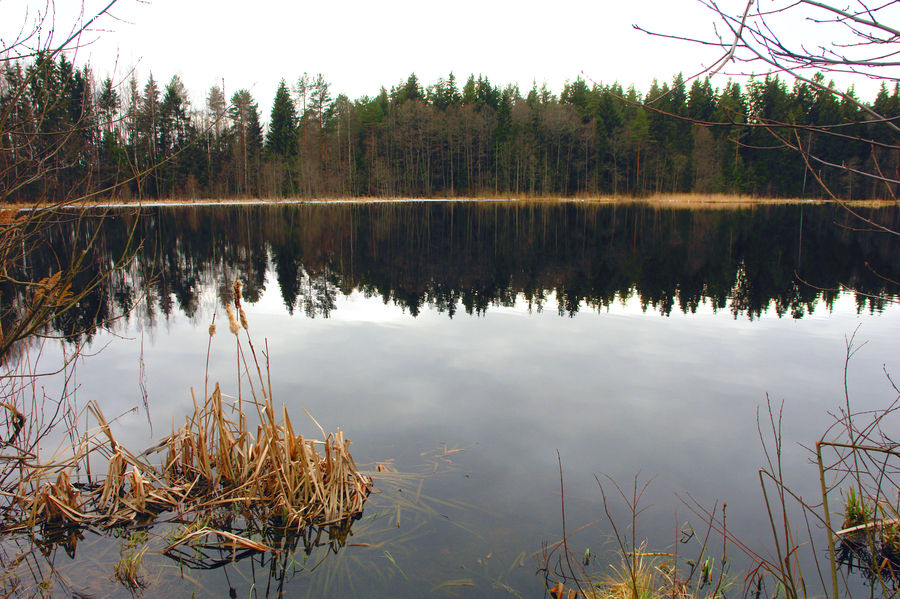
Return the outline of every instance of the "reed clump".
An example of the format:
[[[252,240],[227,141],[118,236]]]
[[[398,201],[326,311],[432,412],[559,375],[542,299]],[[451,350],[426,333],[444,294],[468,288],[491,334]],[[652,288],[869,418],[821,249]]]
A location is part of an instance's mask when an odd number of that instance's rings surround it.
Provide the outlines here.
[[[91,431],[69,437],[53,459],[41,460],[36,454],[19,456],[17,483],[0,490],[4,508],[0,520],[0,532],[41,528],[45,530],[91,525],[105,527],[149,522],[165,511],[183,515],[191,512],[202,513],[230,508],[252,521],[299,531],[307,527],[333,525],[359,518],[372,485],[371,478],[361,473],[350,453],[350,443],[340,429],[330,435],[310,416],[323,437],[317,441],[297,434],[283,405],[277,418],[270,385],[265,379],[248,334],[247,341],[256,371],[252,374],[238,336],[239,375],[258,377],[259,386],[250,385],[250,396],[226,401],[218,383],[202,404],[194,398],[194,411],[186,416],[183,425],[151,448],[135,454],[116,440],[109,423],[96,403],[89,403],[83,416],[91,416],[96,424]],[[205,529],[189,538],[214,534],[242,547],[265,551],[270,547],[226,532]],[[248,330],[247,317],[240,303],[240,285],[233,287],[233,301],[241,323],[235,335]],[[105,464],[105,474],[92,475],[91,465]],[[237,321],[229,305],[229,321]],[[11,418],[12,426],[22,427],[16,418]]]
[[[359,515],[371,488],[371,479],[360,472],[349,451],[350,444],[340,429],[321,440],[308,439],[296,434],[285,408],[277,421],[271,401],[267,398],[261,407],[262,419],[254,436],[248,429],[246,415],[241,412],[229,418],[218,383],[205,404],[196,406],[184,425],[148,451],[136,455],[116,441],[100,409],[93,402],[87,408],[99,423],[98,431],[80,442],[73,455],[64,460],[47,463],[31,462],[23,465],[22,478],[14,488],[1,493],[8,502],[2,531],[41,527],[97,525],[110,526],[148,520],[165,511],[198,511],[227,504],[250,512],[262,520],[290,527],[333,524]],[[106,459],[106,475],[94,477],[87,473],[87,482],[73,483],[74,478],[84,478],[91,462]],[[155,453],[164,456],[159,464],[147,458]]]
[[[841,529],[835,532],[837,562],[847,566],[849,570],[858,569],[870,582],[895,590],[900,589],[900,496],[895,503],[881,498],[877,502],[858,495],[854,488],[850,487],[844,509],[844,519]]]

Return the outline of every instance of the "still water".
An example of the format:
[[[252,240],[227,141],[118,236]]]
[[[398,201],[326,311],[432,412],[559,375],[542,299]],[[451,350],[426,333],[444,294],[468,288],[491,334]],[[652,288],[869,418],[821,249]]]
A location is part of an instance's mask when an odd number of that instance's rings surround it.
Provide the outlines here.
[[[789,206],[734,210],[664,210],[640,205],[411,203],[144,209],[106,215],[101,242],[106,262],[121,253],[131,230],[142,244],[136,260],[112,285],[88,298],[82,312],[56,324],[62,334],[124,310],[129,313],[92,333],[77,369],[77,403],[98,402],[108,417],[120,415],[113,432],[137,451],[169,432],[192,409],[191,390],[203,394],[209,325],[215,315],[220,325],[210,350],[208,378],[235,394],[235,344],[225,325],[223,306],[235,277],[243,280],[249,327],[258,349],[267,344],[275,403],[285,403],[296,427],[309,436],[320,437],[305,408],[328,430],[343,429],[358,463],[373,472],[379,463],[401,474],[374,471],[375,490],[345,545],[219,563],[145,555],[145,595],[235,596],[544,597],[542,546],[561,539],[560,470],[562,464],[568,529],[591,524],[568,541],[576,558],[590,547],[597,572],[614,550],[613,528],[605,518],[598,479],[610,497],[610,510],[622,533],[630,534],[630,512],[614,490],[648,482],[636,533],[652,550],[670,551],[686,522],[703,529],[691,506],[728,503],[728,529],[756,549],[771,545],[756,471],[765,460],[757,424],[769,401],[782,410],[786,476],[797,492],[815,498],[819,481],[805,449],[821,435],[842,403],[845,342],[855,331],[860,350],[849,364],[848,383],[855,410],[873,409],[894,398],[884,371],[900,373],[897,291],[887,280],[900,280],[897,237],[864,232],[838,207]],[[122,542],[87,531],[71,558],[58,548],[46,558],[61,574],[54,589],[100,596],[131,596],[110,577]],[[98,221],[64,221],[52,247],[76,244]],[[148,530],[151,551],[165,545],[166,524]],[[883,209],[870,214],[897,229],[900,211]],[[49,343],[43,359],[50,363],[66,344]],[[733,573],[747,564],[734,549]],[[52,257],[29,268],[51,268]]]

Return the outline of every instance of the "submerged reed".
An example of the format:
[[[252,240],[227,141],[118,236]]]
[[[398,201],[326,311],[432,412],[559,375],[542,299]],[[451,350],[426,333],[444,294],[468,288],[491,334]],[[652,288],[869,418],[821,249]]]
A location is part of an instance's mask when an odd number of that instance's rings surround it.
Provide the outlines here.
[[[142,569],[143,557],[147,550],[147,534],[143,531],[135,531],[120,548],[120,559],[114,566],[113,578],[133,592],[144,588],[146,584],[142,575]]]

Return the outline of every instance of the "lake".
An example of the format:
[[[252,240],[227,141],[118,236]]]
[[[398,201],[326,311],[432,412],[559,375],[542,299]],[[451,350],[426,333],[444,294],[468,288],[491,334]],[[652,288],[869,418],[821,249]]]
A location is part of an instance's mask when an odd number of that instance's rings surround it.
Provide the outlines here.
[[[842,405],[846,342],[853,334],[859,351],[849,363],[848,383],[854,410],[879,408],[896,397],[883,371],[900,373],[900,356],[897,237],[870,232],[839,206],[789,205],[727,210],[669,210],[636,203],[399,202],[254,206],[166,207],[111,211],[104,219],[64,217],[47,241],[62,256],[100,226],[95,262],[109,264],[122,253],[132,232],[141,245],[135,261],[54,326],[69,341],[45,343],[41,362],[50,366],[67,351],[85,323],[106,323],[89,336],[75,372],[79,407],[95,400],[111,418],[116,436],[137,452],[179,425],[205,387],[208,327],[215,315],[219,330],[210,347],[208,379],[236,395],[235,348],[223,308],[235,279],[242,280],[249,328],[258,351],[267,346],[274,400],[286,406],[299,433],[320,437],[304,408],[327,430],[342,429],[358,464],[373,472],[375,489],[345,543],[236,560],[173,559],[149,552],[144,558],[146,595],[234,596],[543,597],[541,548],[561,539],[560,470],[562,464],[568,530],[593,523],[568,541],[578,560],[588,548],[595,557],[589,568],[602,572],[616,551],[613,527],[605,518],[599,479],[620,532],[629,535],[630,511],[615,491],[647,483],[636,533],[653,551],[670,551],[688,523],[700,534],[704,522],[690,507],[728,504],[728,530],[755,548],[771,545],[757,471],[765,462],[757,421],[767,422],[767,400],[783,411],[784,475],[798,493],[815,499],[820,484],[808,451]],[[99,596],[131,596],[110,577],[124,541],[87,530],[70,557],[59,546],[34,559],[40,572],[58,571],[51,588]],[[900,209],[867,210],[866,215],[900,229]],[[172,524],[149,528],[150,551],[163,547]],[[31,261],[32,277],[54,271],[51,253]],[[732,548],[731,570],[738,579],[749,562]],[[681,548],[686,554],[700,548],[696,538]]]

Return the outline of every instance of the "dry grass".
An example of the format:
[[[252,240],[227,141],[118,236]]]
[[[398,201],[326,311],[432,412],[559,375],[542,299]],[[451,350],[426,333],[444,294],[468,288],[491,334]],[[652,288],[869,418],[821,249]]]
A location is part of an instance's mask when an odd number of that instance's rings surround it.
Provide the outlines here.
[[[816,204],[832,203],[831,199],[769,198],[746,195],[690,193],[668,193],[642,197],[603,195],[581,195],[568,197],[556,196],[531,196],[526,194],[420,198],[402,197],[332,197],[310,198],[169,198],[147,201],[113,199],[92,201],[84,205],[97,207],[227,205],[275,205],[321,203],[382,203],[422,201],[503,202],[526,203],[551,203],[580,202],[605,204],[642,203],[663,207],[676,208],[744,208],[763,205]],[[881,207],[898,205],[898,201],[876,200],[854,200],[848,204],[857,207]],[[33,205],[8,204],[5,210],[32,209]]]
[[[103,527],[149,522],[162,512],[199,513],[230,508],[257,522],[299,530],[308,526],[328,526],[359,517],[373,481],[358,470],[341,429],[329,435],[317,424],[323,439],[308,439],[296,434],[285,407],[277,418],[270,387],[247,334],[247,342],[256,369],[251,375],[239,336],[237,347],[244,378],[258,377],[259,385],[250,387],[250,396],[225,402],[218,383],[202,404],[195,399],[193,412],[187,415],[182,426],[149,450],[136,454],[118,442],[99,406],[92,402],[74,421],[92,418],[96,426],[83,434],[70,434],[50,459],[31,454],[18,456],[18,483],[0,492],[5,507],[0,531],[70,528],[91,525]],[[200,536],[217,535],[233,547],[269,550],[264,544],[213,530],[202,530],[185,537],[188,541]],[[247,318],[240,304],[240,284],[234,288],[234,303],[240,320],[229,310],[235,336],[248,329]],[[15,433],[22,428],[22,412],[4,405]],[[92,466],[105,465],[105,475],[92,476]],[[87,477],[87,484],[72,483]],[[250,428],[249,421],[254,421],[255,434]],[[158,454],[162,460],[151,461]]]
[[[647,552],[645,542],[638,542],[638,516],[645,510],[640,505],[649,482],[640,483],[636,476],[630,488],[624,488],[610,478],[609,483],[630,510],[631,520],[626,532],[612,515],[608,496],[599,478],[595,476],[602,499],[603,510],[617,545],[618,566],[612,563],[602,572],[590,571],[591,554],[588,549],[581,560],[572,553],[569,544],[573,537],[598,521],[583,526],[571,532],[566,528],[566,502],[561,460],[558,453],[560,480],[560,508],[562,520],[562,539],[551,545],[544,545],[540,559],[546,592],[555,599],[724,599],[731,580],[728,570],[727,530],[723,528],[721,556],[718,560],[711,555],[710,535],[715,527],[709,521],[705,534],[701,531],[699,535],[689,523],[682,526],[673,547],[673,552]],[[693,540],[699,545],[693,559],[686,559],[679,547]],[[721,512],[724,526],[725,505]],[[712,512],[718,514],[718,504]]]
[[[701,574],[693,583],[677,578],[673,556],[656,553],[647,553],[642,550],[634,554],[626,556],[618,566],[611,565],[605,574],[590,577],[576,585],[559,582],[548,590],[549,595],[555,599],[720,599],[725,597],[725,587],[712,579],[711,570],[701,567]]]
[[[740,195],[718,194],[657,194],[646,198],[640,201],[656,206],[672,208],[716,208],[735,209],[766,205],[821,204],[828,203],[824,200],[818,199],[786,198],[768,198]]]
[[[81,439],[72,456],[62,461],[28,463],[14,493],[4,493],[14,508],[7,513],[4,531],[43,526],[121,525],[151,518],[163,511],[201,510],[229,504],[253,511],[262,519],[293,527],[332,524],[361,513],[372,480],[358,471],[342,432],[324,435],[324,442],[295,435],[286,409],[276,421],[271,401],[267,397],[259,407],[263,417],[254,436],[247,429],[248,418],[232,404],[229,408],[238,416],[230,418],[218,384],[208,399],[186,418],[186,424],[148,452],[136,455],[117,442],[99,407],[90,403],[88,410],[98,424],[92,435]],[[73,485],[72,480],[79,468],[88,471],[90,462],[106,460],[106,475],[87,485]],[[159,452],[165,456],[161,463],[153,464],[146,456]]]

